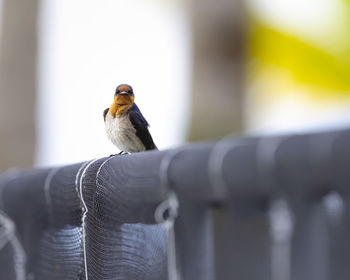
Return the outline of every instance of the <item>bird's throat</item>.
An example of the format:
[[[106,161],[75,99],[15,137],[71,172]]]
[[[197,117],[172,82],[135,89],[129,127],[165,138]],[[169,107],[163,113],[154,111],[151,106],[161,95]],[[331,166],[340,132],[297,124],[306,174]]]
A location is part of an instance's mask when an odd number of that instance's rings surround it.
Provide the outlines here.
[[[110,107],[110,112],[113,117],[120,115],[121,115],[127,112],[133,104],[134,102],[134,96],[130,95],[116,95],[114,99],[114,101]]]

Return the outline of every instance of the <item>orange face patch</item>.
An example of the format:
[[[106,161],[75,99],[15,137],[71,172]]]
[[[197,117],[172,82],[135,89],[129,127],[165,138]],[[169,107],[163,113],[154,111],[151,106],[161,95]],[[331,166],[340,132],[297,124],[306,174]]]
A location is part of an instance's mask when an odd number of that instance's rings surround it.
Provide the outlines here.
[[[121,92],[125,91],[126,92],[131,92],[131,88],[129,86],[125,85],[120,85],[122,86],[118,87],[118,90]]]
[[[134,97],[131,95],[116,95],[114,98],[114,103],[115,103],[119,105],[130,105],[130,104],[132,105],[134,101]]]
[[[117,95],[114,97],[114,101],[110,108],[110,112],[114,118],[116,115],[120,115],[126,113],[131,106],[133,105],[134,101],[134,96],[130,95]]]

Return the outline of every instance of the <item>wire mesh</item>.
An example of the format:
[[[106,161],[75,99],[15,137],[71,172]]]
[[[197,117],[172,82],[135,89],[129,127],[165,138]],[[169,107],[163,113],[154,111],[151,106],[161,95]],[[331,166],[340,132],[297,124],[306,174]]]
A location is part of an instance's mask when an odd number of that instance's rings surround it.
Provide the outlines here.
[[[350,275],[349,259],[349,206],[350,130],[332,132],[259,138],[227,139],[223,142],[194,144],[177,150],[160,152],[156,151],[98,159],[68,166],[8,172],[0,176],[0,279],[137,279],[163,280],[172,278],[177,280],[276,279],[348,279]],[[176,215],[164,206],[178,206]],[[171,197],[176,197],[175,204],[169,203]],[[225,185],[225,192],[216,189]]]

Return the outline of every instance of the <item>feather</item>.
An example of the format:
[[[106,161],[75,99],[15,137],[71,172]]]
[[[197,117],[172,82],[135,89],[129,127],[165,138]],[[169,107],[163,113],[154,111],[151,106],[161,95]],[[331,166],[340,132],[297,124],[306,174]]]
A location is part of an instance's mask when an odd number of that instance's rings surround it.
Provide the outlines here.
[[[103,113],[104,122],[106,120],[106,116],[109,110],[109,108],[106,108]]]
[[[143,144],[145,146],[146,150],[152,150],[157,149],[156,145],[154,143],[151,135],[148,129],[149,125],[148,123],[135,103],[134,103],[132,107],[130,108],[129,113],[130,120],[132,124],[136,131],[136,134]]]

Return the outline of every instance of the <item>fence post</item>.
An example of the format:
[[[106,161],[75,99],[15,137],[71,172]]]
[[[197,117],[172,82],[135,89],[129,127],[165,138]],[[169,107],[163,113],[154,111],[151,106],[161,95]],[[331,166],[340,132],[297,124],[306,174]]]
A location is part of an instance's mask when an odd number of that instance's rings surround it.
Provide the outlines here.
[[[2,26],[0,42],[0,136],[0,172],[12,166],[23,167],[31,166],[33,162],[35,147],[35,116],[36,82],[37,22],[37,17],[39,0],[30,0],[26,1],[16,0],[4,0],[3,5]]]

